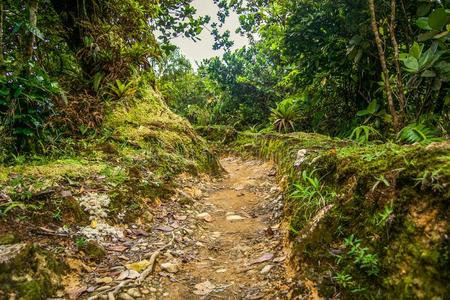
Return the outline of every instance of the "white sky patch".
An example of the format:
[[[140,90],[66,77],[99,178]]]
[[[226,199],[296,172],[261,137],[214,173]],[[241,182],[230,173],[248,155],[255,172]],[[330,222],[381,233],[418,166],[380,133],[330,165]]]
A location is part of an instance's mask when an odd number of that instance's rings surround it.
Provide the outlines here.
[[[205,27],[200,35],[199,34],[200,41],[195,42],[188,38],[178,37],[171,41],[180,48],[182,53],[190,60],[194,68],[196,69],[196,62],[200,63],[204,59],[223,55],[224,51],[220,50],[216,51],[212,49],[214,43],[214,39],[210,32]],[[226,19],[226,23],[219,29],[222,33],[226,30],[230,30],[231,35],[230,38],[234,43],[233,49],[238,49],[248,44],[249,42],[247,38],[235,33],[236,30],[239,26],[239,20],[238,15],[234,12],[230,11],[230,16]],[[218,8],[213,2],[213,0],[195,0],[191,3],[197,10],[197,16],[209,15],[211,19],[210,23],[219,23],[217,16]]]

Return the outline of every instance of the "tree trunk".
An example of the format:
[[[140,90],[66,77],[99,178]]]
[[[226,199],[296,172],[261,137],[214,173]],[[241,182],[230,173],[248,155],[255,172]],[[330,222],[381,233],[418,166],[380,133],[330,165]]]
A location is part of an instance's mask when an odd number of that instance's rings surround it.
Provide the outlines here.
[[[4,57],[3,50],[4,52],[3,43],[3,27],[4,11],[4,7],[3,0],[0,4],[0,65],[2,65],[4,61]]]
[[[37,18],[38,0],[29,0],[28,4],[29,18],[29,24],[31,28],[36,28],[37,24]],[[27,61],[31,59],[33,54],[33,49],[35,42],[35,35],[30,31],[27,36],[25,47],[24,55],[25,61]]]
[[[394,51],[394,62],[396,70],[396,75],[398,91],[398,97],[400,109],[399,120],[399,126],[402,126],[404,121],[405,121],[406,99],[404,92],[404,87],[402,79],[401,70],[399,60],[399,48],[396,37],[396,0],[391,0],[391,14],[390,25],[389,27],[391,40]]]
[[[378,50],[379,58],[384,78],[386,96],[387,96],[388,105],[392,118],[394,129],[397,133],[400,130],[399,125],[398,118],[393,98],[392,89],[389,80],[389,73],[386,62],[385,53],[383,48],[382,41],[379,34],[378,27],[376,19],[375,7],[374,0],[368,0],[369,8],[371,16],[371,25],[373,33],[375,37],[375,42]]]

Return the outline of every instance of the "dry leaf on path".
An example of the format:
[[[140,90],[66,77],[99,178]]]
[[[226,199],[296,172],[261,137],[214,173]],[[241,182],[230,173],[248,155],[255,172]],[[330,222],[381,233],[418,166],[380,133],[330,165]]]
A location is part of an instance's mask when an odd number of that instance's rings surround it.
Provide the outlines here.
[[[141,260],[143,261],[140,261],[128,264],[125,265],[128,270],[133,270],[137,272],[141,272],[147,268],[150,264],[150,261],[146,260]]]
[[[257,264],[271,260],[274,256],[273,253],[266,253],[260,256],[260,257],[256,259],[252,262],[249,264],[252,265]]]

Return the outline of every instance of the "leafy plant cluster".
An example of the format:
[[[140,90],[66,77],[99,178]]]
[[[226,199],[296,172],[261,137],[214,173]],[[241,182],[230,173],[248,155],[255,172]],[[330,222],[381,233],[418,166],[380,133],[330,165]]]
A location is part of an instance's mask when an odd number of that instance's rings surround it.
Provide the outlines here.
[[[271,1],[251,0],[246,4],[242,1],[216,1],[220,8],[219,14],[224,20],[232,9],[240,14],[239,32],[249,37],[249,45],[241,49],[229,51],[221,58],[213,58],[203,61],[194,79],[184,81],[182,85],[185,89],[194,80],[202,80],[208,86],[198,89],[198,96],[207,91],[213,95],[201,106],[209,112],[209,123],[232,125],[239,129],[254,126],[282,132],[302,131],[317,132],[354,139],[360,142],[391,139],[406,143],[430,141],[439,136],[447,136],[450,128],[449,107],[450,54],[449,50],[450,14],[448,1],[397,1],[393,0],[325,1],[299,1],[287,0]],[[227,37],[217,44],[227,45]],[[181,98],[174,105],[179,106],[185,101]]]
[[[305,221],[310,220],[319,210],[323,208],[333,200],[336,195],[334,192],[329,191],[321,181],[315,174],[317,170],[310,171],[303,170],[301,174],[301,179],[299,182],[293,183],[292,190],[290,194],[290,199],[297,202],[296,206],[298,211],[294,215],[301,215]],[[294,232],[299,230],[296,230],[300,228],[293,228]]]

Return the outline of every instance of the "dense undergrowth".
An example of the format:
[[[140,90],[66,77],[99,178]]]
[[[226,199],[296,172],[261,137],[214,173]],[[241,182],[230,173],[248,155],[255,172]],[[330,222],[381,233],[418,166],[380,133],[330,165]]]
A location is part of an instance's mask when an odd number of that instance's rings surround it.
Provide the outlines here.
[[[330,297],[338,295],[344,298],[411,299],[444,299],[450,295],[448,286],[450,258],[448,233],[450,229],[449,218],[450,193],[448,183],[450,179],[450,146],[448,142],[408,145],[385,143],[358,144],[352,141],[332,138],[323,135],[303,133],[281,134],[276,133],[260,134],[247,132],[238,134],[230,150],[257,155],[274,161],[278,164],[280,172],[279,176],[285,190],[286,214],[289,224],[289,238],[292,249],[291,263],[299,279],[304,281],[311,280],[316,284],[321,296]],[[230,128],[218,126],[200,129],[205,136],[220,142],[230,136]]]

